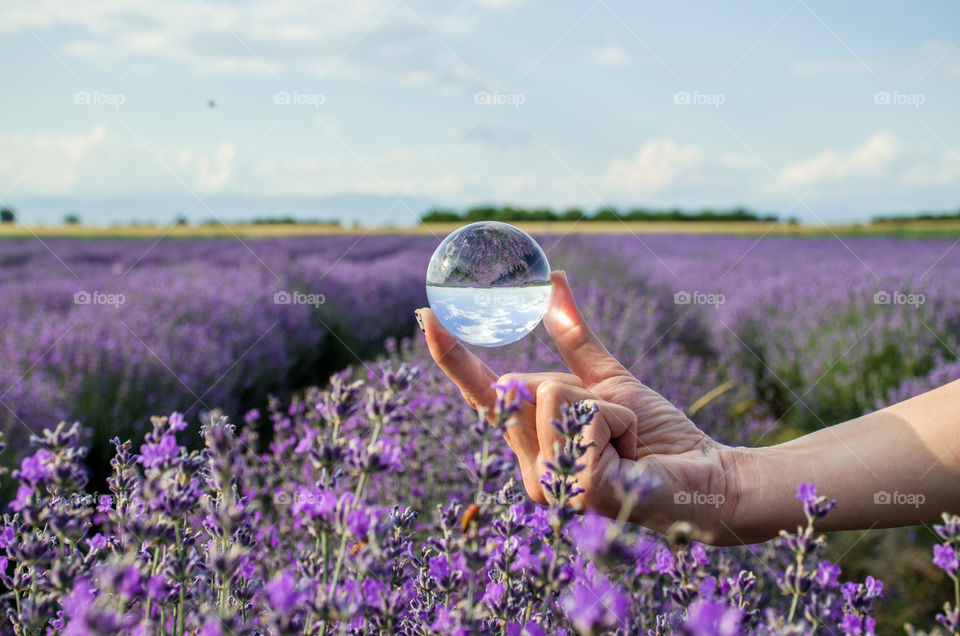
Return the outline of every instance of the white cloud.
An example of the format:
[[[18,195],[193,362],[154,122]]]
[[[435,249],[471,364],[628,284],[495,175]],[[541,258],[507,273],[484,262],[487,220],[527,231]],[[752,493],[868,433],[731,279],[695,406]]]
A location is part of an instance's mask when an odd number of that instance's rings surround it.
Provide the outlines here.
[[[222,143],[210,152],[192,147],[186,147],[175,150],[159,149],[155,158],[160,164],[159,168],[174,172],[181,183],[188,186],[201,196],[223,190],[229,183],[235,171],[238,155],[236,146],[231,143]],[[128,153],[134,149],[126,149]]]
[[[459,193],[467,183],[461,175],[467,172],[455,162],[461,156],[456,150],[438,146],[423,146],[414,148],[396,147],[370,152],[353,152],[336,148],[311,155],[284,155],[242,159],[230,181],[230,189],[255,194],[321,196],[349,192],[390,195],[434,195]]]
[[[33,135],[0,135],[0,183],[5,184],[8,196],[38,195],[123,193],[127,191],[156,191],[165,187],[171,191],[182,191],[188,188],[201,195],[222,190],[232,183],[238,154],[234,143],[224,142],[213,148],[181,147],[147,147],[123,131],[112,131],[104,124],[96,124],[86,131],[57,134],[46,132]]]
[[[852,179],[876,179],[884,176],[888,168],[899,153],[900,143],[890,131],[878,131],[858,147],[848,153],[835,149],[827,149],[813,157],[789,165],[781,173],[780,178],[787,185],[807,185],[820,182],[837,182]]]
[[[0,183],[4,183],[8,191],[29,191],[46,193],[66,191],[75,186],[78,180],[78,173],[95,149],[106,138],[106,128],[102,125],[95,125],[89,131],[62,135],[43,133],[30,136],[18,135],[0,135]]]
[[[634,192],[652,192],[664,190],[673,185],[682,177],[690,175],[704,163],[704,151],[698,146],[693,145],[684,147],[679,145],[672,139],[666,138],[649,141],[642,145],[636,156],[630,159],[613,159],[606,173],[605,180],[608,187]]]
[[[212,155],[200,157],[198,162],[195,183],[202,192],[213,192],[221,190],[230,178],[233,168],[237,153],[234,145],[227,143],[220,144]]]
[[[960,148],[945,148],[937,159],[917,164],[905,171],[901,179],[902,183],[913,186],[934,186],[955,184],[960,181]]]
[[[327,0],[306,3],[293,0],[255,0],[241,3],[220,1],[206,3],[187,0],[92,0],[82,3],[65,3],[58,0],[10,0],[0,4],[0,33],[34,32],[54,49],[58,48],[73,57],[136,72],[156,60],[179,62],[195,73],[278,74],[289,71],[416,84],[431,83],[447,89],[472,90],[480,81],[445,42],[466,28],[460,18],[421,15],[408,6],[384,0],[344,3]],[[53,35],[70,38],[59,42],[52,40]],[[55,26],[68,28],[54,32]]]

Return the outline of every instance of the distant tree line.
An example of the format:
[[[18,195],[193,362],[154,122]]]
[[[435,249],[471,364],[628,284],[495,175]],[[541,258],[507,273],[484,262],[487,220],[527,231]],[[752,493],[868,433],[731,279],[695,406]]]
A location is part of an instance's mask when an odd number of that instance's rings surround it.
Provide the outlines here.
[[[297,219],[293,217],[259,217],[248,221],[224,221],[218,218],[210,218],[200,222],[199,225],[204,226],[213,226],[229,224],[273,225],[317,225],[338,226],[342,223],[337,219]],[[187,218],[181,217],[176,220],[177,225],[189,225]]]
[[[0,223],[5,224],[10,224],[15,223],[17,219],[16,212],[12,207],[0,207]],[[79,225],[81,221],[80,217],[74,212],[67,212],[64,218],[64,224],[69,225]]]
[[[525,221],[656,221],[753,221],[776,222],[779,218],[774,215],[761,216],[743,208],[721,211],[706,209],[694,212],[677,209],[665,210],[652,210],[640,209],[622,210],[612,207],[602,207],[591,214],[577,208],[573,208],[558,212],[547,208],[524,209],[507,206],[499,207],[482,206],[471,208],[463,212],[440,209],[434,209],[421,216],[421,223],[496,221],[510,222]]]
[[[920,220],[943,220],[960,219],[960,210],[953,212],[948,212],[936,213],[925,211],[918,214],[905,214],[885,216],[877,216],[872,219],[873,222],[898,222]]]
[[[276,217],[260,217],[248,222],[254,225],[276,225],[280,224],[299,225],[316,225],[337,226],[341,225],[340,219],[297,219],[291,216],[280,216]],[[0,224],[10,224],[15,223],[17,219],[16,212],[12,207],[0,206]],[[77,212],[67,212],[62,220],[65,225],[80,225],[83,221]],[[223,221],[214,217],[198,223],[203,226],[223,225]],[[185,216],[181,215],[175,218],[174,224],[178,226],[189,226],[189,221]],[[126,224],[131,227],[137,227],[151,224],[135,220]],[[120,226],[119,222],[113,225]]]
[[[286,224],[297,225],[295,224],[306,225],[327,225],[336,226],[340,225],[340,219],[298,219],[288,216],[286,217],[271,217],[255,218],[250,223],[254,225],[263,225]]]

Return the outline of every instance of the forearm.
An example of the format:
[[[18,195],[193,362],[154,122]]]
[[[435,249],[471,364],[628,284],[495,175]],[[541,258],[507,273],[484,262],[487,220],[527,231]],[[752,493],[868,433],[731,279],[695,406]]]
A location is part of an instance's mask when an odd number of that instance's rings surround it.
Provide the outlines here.
[[[926,394],[850,421],[818,431],[780,445],[736,451],[737,498],[732,529],[743,543],[763,540],[776,535],[780,528],[793,529],[802,521],[801,507],[794,497],[798,483],[813,482],[820,493],[837,500],[839,507],[817,525],[822,530],[836,530],[893,527],[935,520],[942,511],[958,512],[960,508],[960,380]]]

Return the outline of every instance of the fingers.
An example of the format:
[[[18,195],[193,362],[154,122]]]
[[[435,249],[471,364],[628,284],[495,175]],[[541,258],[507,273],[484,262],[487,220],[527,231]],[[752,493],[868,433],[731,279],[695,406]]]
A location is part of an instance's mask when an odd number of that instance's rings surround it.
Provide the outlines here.
[[[536,401],[540,386],[544,383],[555,383],[582,389],[583,385],[579,378],[571,374],[544,372],[542,373],[512,373],[500,377],[496,383],[505,384],[511,380],[523,382],[534,399],[534,403],[524,403],[513,425],[508,427],[504,432],[506,440],[518,458],[525,488],[532,498],[539,503],[547,503],[542,491],[542,487],[539,481],[540,469],[538,462],[540,447],[535,422],[538,409]]]
[[[540,456],[537,462],[542,472],[548,470],[546,464],[553,461],[564,439],[550,420],[561,418],[560,410],[563,405],[583,401],[594,403],[598,409],[591,423],[583,429],[584,442],[588,448],[582,460],[584,468],[577,474],[577,486],[584,491],[574,501],[608,515],[617,514],[616,498],[609,488],[609,472],[618,470],[622,464],[636,457],[636,439],[637,422],[635,414],[629,409],[620,405],[597,399],[595,395],[581,388],[550,382],[542,382],[537,391],[537,433],[540,446]],[[620,448],[627,454],[621,453]]]
[[[630,374],[604,347],[590,329],[577,306],[564,273],[556,271],[552,273],[553,292],[550,306],[543,320],[545,326],[571,371],[582,379],[587,389],[606,379]]]
[[[433,359],[458,387],[469,405],[476,409],[483,407],[492,410],[496,399],[496,394],[492,386],[497,380],[497,376],[491,369],[444,329],[430,309],[423,308],[418,310],[422,321],[428,347]]]
[[[608,444],[612,445],[619,455],[625,459],[637,459],[637,420],[634,412],[623,406],[597,399],[594,395],[582,388],[545,380],[538,387],[536,394],[536,428],[541,462],[553,461],[558,445],[563,443],[562,435],[557,431],[551,420],[561,418],[561,406],[585,400],[596,403],[599,410],[585,432],[587,438],[596,444],[598,450],[602,451]]]
[[[553,372],[538,372],[534,373],[509,373],[500,377],[497,381],[498,384],[504,384],[511,380],[517,380],[525,383],[530,394],[536,396],[539,386],[544,382],[553,382],[583,389],[584,385],[583,381],[577,376],[569,373]]]

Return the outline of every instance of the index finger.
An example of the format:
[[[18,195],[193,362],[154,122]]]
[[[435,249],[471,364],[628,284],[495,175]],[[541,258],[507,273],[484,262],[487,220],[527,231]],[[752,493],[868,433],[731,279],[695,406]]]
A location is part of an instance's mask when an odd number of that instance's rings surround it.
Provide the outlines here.
[[[492,410],[496,400],[496,392],[493,385],[499,377],[489,367],[444,329],[430,309],[423,308],[418,310],[423,326],[428,347],[432,357],[445,373],[458,387],[469,405],[476,410],[482,407]]]
[[[577,306],[565,274],[560,271],[554,271],[551,276],[553,285],[551,303],[543,319],[544,325],[571,371],[582,379],[587,389],[611,377],[632,376],[606,349],[590,329]]]

